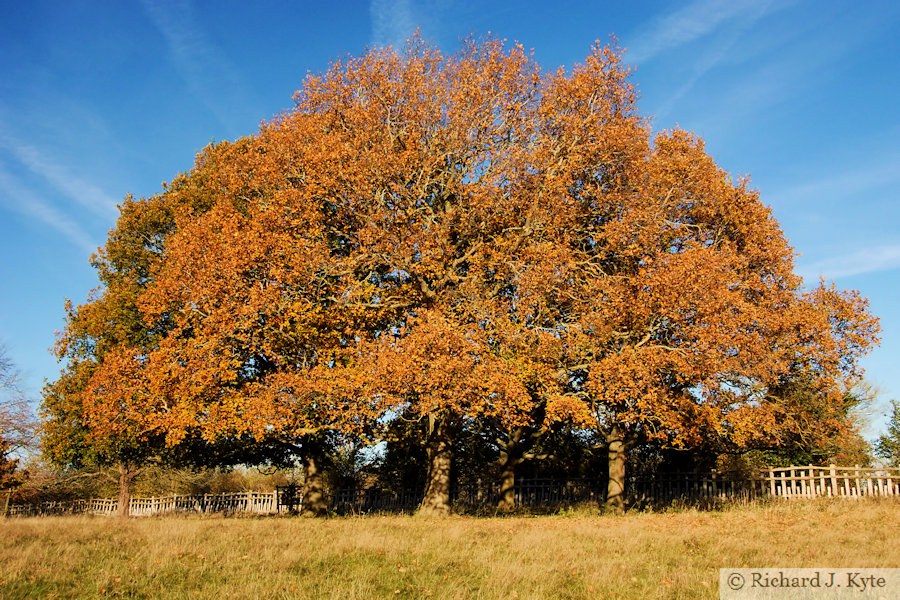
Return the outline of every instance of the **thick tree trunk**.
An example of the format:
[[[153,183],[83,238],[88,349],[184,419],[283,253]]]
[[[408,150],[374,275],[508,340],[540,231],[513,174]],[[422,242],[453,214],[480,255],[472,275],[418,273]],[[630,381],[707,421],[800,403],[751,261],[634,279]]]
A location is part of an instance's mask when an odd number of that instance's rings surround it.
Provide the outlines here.
[[[318,436],[309,436],[304,440],[303,461],[305,480],[301,504],[300,515],[306,517],[320,517],[327,514],[327,502],[324,491],[324,482],[321,468],[324,457],[324,443]]]
[[[424,498],[416,514],[422,516],[446,517],[451,513],[450,496],[451,472],[452,460],[452,442],[446,418],[429,415],[429,429],[427,441],[427,453],[429,464]]]
[[[506,444],[502,447],[500,455],[500,466],[501,470],[500,481],[500,496],[497,508],[502,511],[511,511],[516,507],[515,493],[516,468],[524,461],[525,446],[522,442],[522,437],[526,437],[526,443],[530,441],[530,436],[525,436],[525,428],[519,427],[510,432]]]
[[[609,473],[606,503],[607,509],[617,513],[624,513],[625,472],[626,450],[624,435],[622,431],[616,424],[611,429],[605,436],[608,446],[608,469]]]
[[[135,477],[139,474],[141,469],[125,464],[118,464],[119,480],[119,487],[117,513],[118,517],[126,517],[130,516],[131,485]]]
[[[501,460],[500,491],[500,496],[498,504],[498,509],[502,511],[510,511],[514,509],[516,505],[515,494],[515,481],[517,461],[508,457],[505,453],[501,453]]]

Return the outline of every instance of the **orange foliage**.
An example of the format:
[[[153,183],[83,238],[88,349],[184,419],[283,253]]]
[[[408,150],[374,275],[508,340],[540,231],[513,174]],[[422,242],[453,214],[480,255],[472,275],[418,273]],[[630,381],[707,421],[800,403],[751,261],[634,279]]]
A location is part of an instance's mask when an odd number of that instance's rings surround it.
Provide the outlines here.
[[[746,181],[732,181],[706,154],[701,141],[686,131],[665,132],[651,141],[648,126],[636,113],[634,92],[616,49],[597,46],[573,71],[543,74],[522,48],[495,41],[469,45],[449,57],[415,39],[404,54],[380,49],[307,79],[293,110],[262,126],[256,135],[206,151],[194,169],[162,196],[190,196],[174,213],[172,231],[138,301],[146,328],[162,333],[150,347],[123,346],[105,356],[83,397],[91,426],[99,435],[123,426],[166,434],[171,444],[198,431],[207,439],[237,434],[298,436],[324,427],[374,435],[381,419],[401,411],[455,418],[494,418],[509,426],[525,424],[537,404],[546,406],[546,423],[567,418],[604,430],[612,426],[681,446],[714,436],[743,442],[775,433],[780,423],[766,397],[767,390],[797,373],[813,374],[821,390],[835,390],[859,375],[857,357],[876,341],[877,325],[861,298],[823,285],[803,293],[783,232]]]

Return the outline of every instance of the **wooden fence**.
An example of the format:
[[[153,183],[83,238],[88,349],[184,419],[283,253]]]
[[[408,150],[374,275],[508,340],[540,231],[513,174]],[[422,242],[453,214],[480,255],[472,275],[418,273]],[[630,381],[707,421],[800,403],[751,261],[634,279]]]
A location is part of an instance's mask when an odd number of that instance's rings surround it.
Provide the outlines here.
[[[818,467],[809,465],[802,467],[771,468],[766,475],[765,482],[771,496],[786,498],[844,497],[879,496],[900,496],[900,468],[872,468],[850,467]]]
[[[135,516],[148,516],[171,513],[194,513],[203,514],[218,513],[235,514],[240,513],[263,514],[275,514],[279,509],[276,492],[240,492],[236,493],[209,494],[187,496],[179,495],[160,497],[132,497],[130,504],[130,515]],[[118,500],[114,498],[12,505],[8,508],[8,516],[37,516],[73,514],[114,515],[118,508]]]
[[[795,498],[836,497],[858,498],[868,496],[900,497],[900,468],[883,468],[792,466],[781,468],[771,468],[755,477],[748,478],[732,473],[675,473],[657,476],[651,479],[629,478],[626,483],[626,496],[632,505],[709,500],[751,501],[767,497],[790,499]],[[296,487],[284,487],[275,492],[247,492],[131,499],[130,512],[134,517],[171,513],[273,514],[298,508],[299,495]],[[516,505],[530,507],[562,505],[604,500],[605,482],[593,480],[520,479],[515,484]],[[339,490],[329,497],[330,508],[338,514],[413,511],[422,500],[422,490]],[[69,514],[111,515],[117,513],[117,499],[91,499],[62,502],[10,505],[6,516],[35,516]],[[496,486],[469,486],[452,488],[451,500],[459,506],[473,508],[496,505],[500,495]]]

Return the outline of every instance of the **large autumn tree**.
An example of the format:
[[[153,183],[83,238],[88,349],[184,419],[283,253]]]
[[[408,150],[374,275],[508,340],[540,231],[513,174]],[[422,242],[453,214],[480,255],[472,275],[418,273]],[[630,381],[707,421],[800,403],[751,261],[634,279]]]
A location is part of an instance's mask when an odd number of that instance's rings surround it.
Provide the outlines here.
[[[378,440],[393,418],[418,420],[429,464],[423,514],[449,513],[453,436],[475,422],[498,434],[507,506],[511,504],[515,467],[543,432],[561,422],[598,430],[609,443],[611,505],[621,509],[627,448],[644,440],[684,447],[713,438],[740,444],[782,434],[786,383],[800,376],[826,406],[858,377],[858,357],[875,341],[877,326],[860,297],[823,285],[806,292],[793,272],[792,251],[774,219],[746,181],[731,179],[705,154],[701,140],[683,130],[652,136],[635,107],[635,93],[616,48],[596,46],[580,66],[543,74],[524,49],[493,41],[469,43],[450,57],[414,39],[403,53],[378,49],[305,80],[294,109],[264,125],[256,135],[216,148],[178,184],[194,190],[202,211],[182,202],[149,272],[128,300],[153,338],[149,343],[121,343],[93,364],[79,400],[94,437],[116,431],[127,414],[128,430],[176,445],[195,435],[209,442],[246,436],[299,445],[311,461],[330,429]]]

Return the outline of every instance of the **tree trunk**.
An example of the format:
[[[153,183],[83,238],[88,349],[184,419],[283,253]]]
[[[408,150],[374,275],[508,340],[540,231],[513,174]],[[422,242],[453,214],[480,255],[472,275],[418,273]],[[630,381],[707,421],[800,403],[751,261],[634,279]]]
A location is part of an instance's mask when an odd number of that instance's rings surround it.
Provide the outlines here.
[[[516,505],[515,496],[515,479],[516,467],[521,461],[511,458],[507,452],[501,452],[500,496],[498,504],[498,509],[502,511],[510,511],[514,509]]]
[[[324,491],[324,482],[321,468],[324,457],[324,447],[323,440],[318,436],[308,436],[304,441],[303,463],[305,479],[301,504],[300,515],[306,517],[320,517],[327,514],[327,502]]]
[[[119,480],[119,488],[117,510],[118,517],[126,517],[130,516],[131,486],[135,477],[139,474],[141,470],[125,463],[118,464]]]
[[[500,455],[500,466],[501,470],[500,481],[500,497],[497,508],[502,511],[509,511],[514,509],[516,505],[515,496],[515,489],[516,469],[524,460],[524,454],[527,446],[533,446],[532,436],[527,436],[525,427],[517,427],[510,432],[505,443],[502,447]],[[521,439],[525,436],[525,442]]]
[[[613,425],[611,429],[605,436],[608,444],[608,485],[606,503],[606,508],[616,513],[623,513],[625,508],[624,498],[625,486],[625,472],[626,450],[623,432],[617,425]]]
[[[429,465],[424,498],[416,514],[422,516],[446,517],[451,513],[450,498],[451,468],[452,462],[452,443],[446,418],[429,415],[429,427],[427,443],[427,454]]]
[[[516,474],[518,467],[528,459],[540,458],[529,454],[545,432],[535,427],[519,426],[508,432],[507,441],[497,440],[501,444],[500,463],[501,472],[500,481],[500,497],[497,508],[502,511],[510,511],[516,507],[515,489]],[[545,414],[544,406],[540,405],[532,414],[532,423],[542,423]]]

